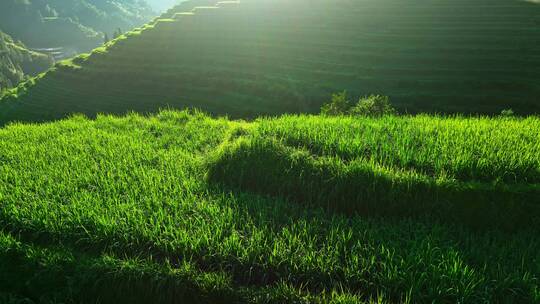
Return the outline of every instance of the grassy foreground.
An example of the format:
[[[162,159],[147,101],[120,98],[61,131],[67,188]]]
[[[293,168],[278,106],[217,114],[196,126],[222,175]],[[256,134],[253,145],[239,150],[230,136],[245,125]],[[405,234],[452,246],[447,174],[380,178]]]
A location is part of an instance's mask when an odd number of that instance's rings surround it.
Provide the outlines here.
[[[325,118],[314,116],[290,116],[246,122],[211,118],[199,113],[165,111],[147,118],[133,114],[122,118],[99,116],[95,121],[78,116],[58,122],[38,125],[14,124],[0,130],[0,302],[14,303],[119,303],[458,303],[539,303],[540,243],[538,239],[540,162],[540,122],[539,118],[515,119],[489,118],[386,117],[381,119]]]

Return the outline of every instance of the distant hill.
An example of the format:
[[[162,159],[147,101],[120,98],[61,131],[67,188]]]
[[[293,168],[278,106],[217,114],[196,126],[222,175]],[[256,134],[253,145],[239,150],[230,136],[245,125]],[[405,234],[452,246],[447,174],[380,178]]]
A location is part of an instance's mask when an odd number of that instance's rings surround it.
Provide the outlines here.
[[[0,5],[0,26],[4,31],[32,48],[64,48],[67,52],[66,57],[75,53],[88,51],[100,45],[104,39],[104,33],[110,35],[119,28],[125,31],[148,22],[155,14],[145,1],[137,0],[28,0],[24,1],[14,0],[1,0]]]
[[[154,112],[160,108],[194,106],[213,113],[242,117],[291,112],[316,112],[332,92],[347,90],[353,96],[375,93],[389,95],[400,111],[409,113],[426,112],[495,114],[508,107],[521,114],[540,113],[540,5],[524,1],[502,0],[418,0],[405,2],[392,0],[339,1],[307,0],[263,0],[223,1],[198,0],[185,2],[144,28],[136,30],[87,56],[61,64],[41,78],[28,82],[10,95],[3,98],[0,107],[0,121],[23,120],[35,121],[55,119],[78,111],[92,116],[99,112],[122,113],[129,111]]]
[[[16,85],[25,78],[25,75],[36,75],[36,74],[44,71],[53,65],[53,59],[46,55],[32,51],[26,48],[22,43],[14,41],[12,37],[0,31],[0,92],[5,89]]]

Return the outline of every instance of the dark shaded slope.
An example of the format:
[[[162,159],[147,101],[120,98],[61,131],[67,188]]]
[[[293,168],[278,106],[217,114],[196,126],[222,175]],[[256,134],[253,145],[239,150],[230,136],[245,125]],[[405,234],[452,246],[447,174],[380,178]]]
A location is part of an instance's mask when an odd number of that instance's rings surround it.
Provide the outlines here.
[[[0,113],[0,121],[57,119],[73,112],[81,112],[91,115],[100,112],[122,113],[130,110],[149,112],[168,106],[176,107],[195,106],[214,113],[242,117],[289,112],[314,112],[330,93],[345,89],[356,95],[379,93],[390,95],[401,111],[412,112],[452,112],[493,114],[509,107],[520,113],[540,113],[540,77],[540,5],[518,1],[410,1],[406,4],[402,1],[305,1],[247,0],[242,2],[224,1],[213,7],[202,7],[186,13],[180,12],[199,5],[207,6],[210,1],[191,1],[178,7],[176,14],[168,13],[169,18],[156,20],[155,24],[109,46],[106,52],[96,52],[86,60],[78,60],[76,68],[59,68],[15,95],[5,98]]]

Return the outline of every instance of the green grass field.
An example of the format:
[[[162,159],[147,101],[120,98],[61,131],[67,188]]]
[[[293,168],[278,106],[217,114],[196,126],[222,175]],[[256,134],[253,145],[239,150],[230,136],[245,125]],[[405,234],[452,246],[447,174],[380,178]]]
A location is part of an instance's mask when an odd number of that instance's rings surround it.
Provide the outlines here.
[[[478,118],[414,116],[371,118],[296,116],[257,119],[251,122],[211,118],[200,113],[165,111],[148,118],[133,114],[123,117],[99,116],[95,121],[79,116],[48,124],[12,124],[0,130],[0,303],[454,303],[538,303],[540,299],[539,183],[540,179],[540,122],[538,118]]]
[[[507,0],[244,0],[240,1],[192,0],[180,4],[145,26],[128,33],[89,53],[64,62],[0,95],[0,303],[266,303],[375,304],[457,303],[540,304],[540,71],[540,4],[535,1]],[[387,94],[399,113],[380,117],[316,115],[332,93],[345,91],[355,99],[368,94]],[[335,109],[363,110],[346,106],[346,94],[334,95]],[[367,101],[388,101],[379,95]]]
[[[503,109],[512,108],[519,114],[540,113],[540,55],[540,5],[522,0],[454,0],[427,1],[413,0],[407,2],[391,0],[334,1],[320,0],[257,0],[229,1],[193,0],[171,10],[151,24],[128,34],[128,39],[121,39],[94,53],[74,60],[73,64],[61,64],[44,76],[29,82],[0,101],[0,123],[11,121],[42,121],[58,119],[79,112],[92,116],[98,113],[155,112],[164,107],[182,108],[192,105],[214,114],[228,114],[233,117],[255,117],[261,114],[314,113],[331,93],[347,90],[355,97],[373,93],[389,95],[401,112],[499,114]]]

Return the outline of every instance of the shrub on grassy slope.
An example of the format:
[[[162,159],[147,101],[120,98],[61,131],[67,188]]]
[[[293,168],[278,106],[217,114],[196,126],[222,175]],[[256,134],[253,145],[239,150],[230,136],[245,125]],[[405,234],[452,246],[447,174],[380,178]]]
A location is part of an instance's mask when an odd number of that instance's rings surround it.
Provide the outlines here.
[[[321,106],[321,114],[330,116],[341,115],[347,114],[351,107],[351,101],[350,101],[346,91],[341,92],[333,94],[330,101],[326,103]]]
[[[355,105],[348,111],[352,115],[363,116],[378,117],[386,115],[391,115],[396,114],[396,111],[391,104],[388,96],[376,95],[370,95],[359,99],[356,105]]]
[[[393,115],[397,113],[391,104],[388,96],[376,95],[371,95],[360,98],[356,104],[352,105],[346,91],[333,94],[331,100],[321,106],[321,114],[324,115],[329,116],[348,115],[359,116],[378,117],[386,115]]]
[[[502,109],[500,116],[505,117],[513,117],[515,114],[513,110],[511,109],[504,109],[503,111]]]

